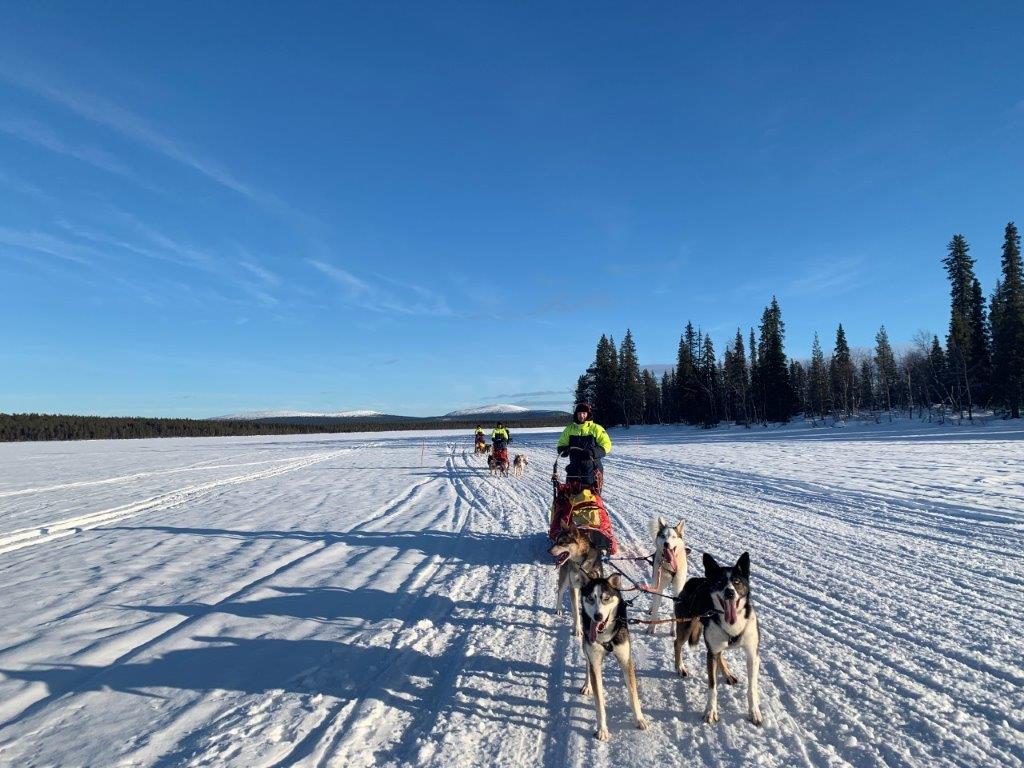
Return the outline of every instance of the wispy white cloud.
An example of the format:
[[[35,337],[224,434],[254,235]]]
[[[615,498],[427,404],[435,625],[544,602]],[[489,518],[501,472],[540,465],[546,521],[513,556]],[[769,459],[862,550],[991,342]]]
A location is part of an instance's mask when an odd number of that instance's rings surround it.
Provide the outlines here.
[[[32,93],[64,108],[84,119],[106,128],[169,159],[189,168],[221,186],[235,192],[272,211],[309,224],[311,220],[271,193],[256,188],[242,181],[219,162],[206,156],[171,136],[134,111],[88,91],[70,86],[56,78],[46,78],[27,64],[0,60],[0,78],[19,88]]]
[[[91,248],[67,241],[45,232],[33,231],[23,231],[0,226],[0,244],[11,248],[43,254],[86,266],[94,266],[97,258],[103,255]]]
[[[516,399],[531,399],[555,395],[561,395],[568,396],[571,390],[568,386],[566,388],[558,390],[547,390],[523,392],[511,393],[501,393],[486,396],[484,399],[491,400]]]
[[[190,167],[220,184],[250,198],[256,198],[255,192],[214,161],[200,156],[160,131],[143,118],[130,110],[93,94],[48,81],[38,75],[25,70],[14,72],[6,68],[0,75],[10,83],[43,97],[94,123],[105,126],[178,162]]]
[[[34,120],[14,117],[0,118],[0,131],[53,152],[72,157],[107,172],[132,179],[137,178],[133,170],[106,151],[95,147],[71,145],[58,136],[52,129]]]
[[[306,259],[307,263],[343,288],[344,299],[347,303],[376,313],[418,316],[450,316],[454,314],[443,297],[435,292],[421,286],[408,284],[380,276],[393,289],[380,285],[374,285],[344,269],[318,259]]]
[[[112,214],[140,234],[144,242],[119,235],[111,234],[59,218],[57,224],[64,232],[87,245],[39,232],[25,233],[0,228],[0,242],[83,262],[86,256],[105,257],[116,280],[132,273],[139,260],[124,259],[128,254],[189,269],[182,278],[171,282],[166,274],[151,279],[154,292],[167,288],[172,295],[196,301],[212,300],[228,304],[277,308],[282,301],[270,291],[280,280],[272,273],[254,262],[247,262],[244,270],[236,269],[238,262],[218,257],[172,238],[148,226],[130,214],[115,209]],[[193,278],[198,274],[206,276],[205,282],[198,286]],[[260,280],[250,279],[254,273]]]
[[[21,194],[46,202],[55,202],[55,198],[37,186],[26,181],[6,171],[0,169],[0,184],[1,184]]]
[[[277,286],[281,284],[281,278],[270,270],[258,264],[248,261],[239,261],[239,265],[269,286]]]
[[[811,264],[787,285],[784,292],[791,295],[819,294],[824,293],[832,295],[861,287],[865,279],[865,264],[862,258],[842,258]]]
[[[153,260],[189,267],[198,266],[193,259],[185,259],[171,253],[146,247],[118,236],[110,235],[82,225],[71,222],[65,219],[57,219],[56,225],[75,237],[102,246],[108,246]]]

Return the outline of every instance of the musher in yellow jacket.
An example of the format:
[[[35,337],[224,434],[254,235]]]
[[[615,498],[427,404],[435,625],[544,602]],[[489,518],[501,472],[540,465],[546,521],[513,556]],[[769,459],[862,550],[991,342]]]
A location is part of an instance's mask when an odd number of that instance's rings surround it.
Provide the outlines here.
[[[492,440],[499,438],[504,440],[507,442],[511,442],[511,440],[508,429],[504,427],[503,423],[498,422],[491,435]]]
[[[574,409],[573,423],[569,424],[563,431],[557,443],[557,450],[559,455],[564,457],[570,455],[570,438],[578,436],[594,438],[593,455],[593,463],[595,470],[595,491],[599,493],[603,484],[603,465],[601,459],[611,452],[612,446],[611,440],[604,428],[592,420],[591,416],[592,410],[589,403],[583,402],[576,405]]]

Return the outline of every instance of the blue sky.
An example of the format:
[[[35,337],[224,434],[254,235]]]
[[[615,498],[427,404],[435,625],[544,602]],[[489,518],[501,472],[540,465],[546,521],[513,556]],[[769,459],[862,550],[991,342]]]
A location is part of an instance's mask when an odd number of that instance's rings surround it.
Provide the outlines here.
[[[987,295],[995,283],[1004,223],[1024,219],[1024,45],[1024,7],[1017,3],[747,3],[701,4],[399,3],[264,4],[4,3],[0,54],[0,411],[205,416],[250,409],[373,410],[424,415],[486,402],[566,406],[577,375],[590,362],[598,335],[634,330],[642,362],[669,362],[687,319],[710,331],[720,353],[737,328],[754,325],[774,292],[781,302],[790,355],[806,356],[816,329],[829,346],[840,321],[853,345],[868,345],[882,322],[895,342],[908,342],[920,328],[944,335],[948,293],[939,261],[953,232],[967,235]]]

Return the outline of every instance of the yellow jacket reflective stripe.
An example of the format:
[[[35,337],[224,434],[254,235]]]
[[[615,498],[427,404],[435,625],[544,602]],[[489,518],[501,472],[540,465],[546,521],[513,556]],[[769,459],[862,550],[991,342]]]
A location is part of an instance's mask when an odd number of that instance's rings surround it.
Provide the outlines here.
[[[612,444],[609,436],[602,426],[592,421],[588,420],[582,424],[578,424],[574,421],[565,428],[558,441],[557,446],[560,448],[569,446],[570,437],[575,436],[593,436],[598,444],[603,448],[606,454],[610,454],[612,449]]]

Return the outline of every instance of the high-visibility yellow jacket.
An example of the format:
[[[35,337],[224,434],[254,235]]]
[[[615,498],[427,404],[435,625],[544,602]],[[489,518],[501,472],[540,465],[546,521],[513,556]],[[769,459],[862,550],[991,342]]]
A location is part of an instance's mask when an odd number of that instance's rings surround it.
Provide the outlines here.
[[[492,431],[491,436],[492,440],[499,437],[507,441],[509,440],[509,433],[507,428],[496,428]]]
[[[587,420],[583,424],[579,424],[574,421],[565,428],[558,441],[557,446],[559,448],[568,447],[571,436],[593,436],[598,444],[605,452],[605,454],[610,454],[612,447],[611,441],[607,433],[603,427],[591,420]]]

